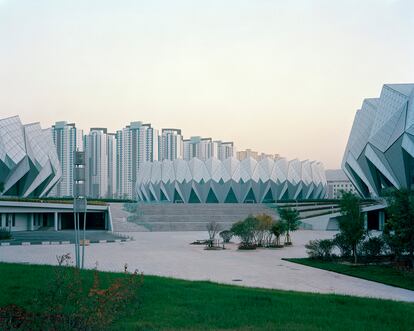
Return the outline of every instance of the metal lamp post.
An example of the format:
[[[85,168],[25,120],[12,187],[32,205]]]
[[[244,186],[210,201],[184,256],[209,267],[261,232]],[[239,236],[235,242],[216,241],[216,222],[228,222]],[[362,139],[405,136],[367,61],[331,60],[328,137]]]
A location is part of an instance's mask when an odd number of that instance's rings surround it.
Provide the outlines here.
[[[85,245],[86,216],[87,208],[87,202],[85,192],[85,152],[78,150],[74,152],[74,171],[73,175],[74,179],[73,187],[74,203],[73,201],[74,217],[75,248],[75,253],[76,267],[84,269]],[[83,212],[83,234],[82,257],[80,251],[80,216]]]

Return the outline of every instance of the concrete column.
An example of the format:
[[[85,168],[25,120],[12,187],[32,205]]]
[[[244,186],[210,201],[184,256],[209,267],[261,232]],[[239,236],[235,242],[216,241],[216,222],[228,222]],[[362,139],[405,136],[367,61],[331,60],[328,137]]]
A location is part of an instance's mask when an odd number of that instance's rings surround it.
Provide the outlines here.
[[[58,217],[58,230],[61,230],[62,228],[62,223],[61,225],[62,221],[62,214],[59,214]]]
[[[384,211],[379,211],[379,230],[382,231],[384,230],[385,216],[385,215]]]
[[[367,229],[368,227],[368,213],[366,212],[363,214],[364,218],[364,228]]]
[[[110,206],[108,204],[107,211],[105,214],[105,227],[107,231],[112,232],[113,232],[113,228],[112,217]]]
[[[54,230],[57,231],[58,231],[58,212],[54,212]]]
[[[29,224],[28,229],[29,231],[33,231],[34,229],[34,214],[32,213],[30,213],[28,219],[28,226]]]

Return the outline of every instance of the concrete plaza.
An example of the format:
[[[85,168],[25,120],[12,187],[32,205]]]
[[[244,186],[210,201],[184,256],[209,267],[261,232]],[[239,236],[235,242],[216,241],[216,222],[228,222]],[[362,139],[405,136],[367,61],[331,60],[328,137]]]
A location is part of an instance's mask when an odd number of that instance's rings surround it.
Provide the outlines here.
[[[314,239],[330,238],[336,233],[327,231],[298,231],[293,234],[293,246],[280,249],[259,249],[255,251],[238,251],[236,244],[229,244],[226,250],[218,251],[206,251],[203,246],[189,245],[195,240],[207,238],[207,232],[143,232],[127,233],[136,239],[130,242],[93,244],[86,249],[86,267],[93,268],[98,262],[98,269],[108,271],[122,271],[125,263],[129,265],[129,270],[137,269],[147,275],[155,275],[172,277],[190,280],[209,280],[215,282],[253,287],[321,293],[331,293],[388,299],[414,302],[414,292],[377,283],[283,261],[282,258],[297,257],[306,257],[306,250],[304,246],[308,241]],[[56,264],[56,256],[68,253],[73,253],[73,245],[45,246],[6,246],[0,247],[0,261],[5,262],[31,263],[38,264]]]

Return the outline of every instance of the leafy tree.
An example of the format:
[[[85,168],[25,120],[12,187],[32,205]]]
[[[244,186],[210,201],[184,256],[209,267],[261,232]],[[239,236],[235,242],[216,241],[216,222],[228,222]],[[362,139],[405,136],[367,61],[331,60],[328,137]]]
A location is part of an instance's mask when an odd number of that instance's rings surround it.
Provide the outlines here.
[[[407,252],[413,264],[414,260],[414,192],[409,190],[404,189],[402,190],[397,190],[390,192],[387,198],[388,204],[387,212],[388,210],[388,219],[384,229],[384,238],[388,245],[393,249],[397,256]]]
[[[285,207],[281,207],[279,208],[278,209],[278,213],[281,219],[285,222],[286,226],[285,231],[286,229],[286,240],[285,244],[290,245],[292,244],[291,239],[290,232],[296,231],[298,228],[300,224],[299,217],[299,213],[296,209],[288,207],[284,208]]]
[[[283,221],[279,220],[279,221],[274,222],[271,228],[271,231],[272,233],[275,237],[275,242],[277,246],[280,246],[280,238],[286,231],[286,223]]]
[[[5,189],[4,182],[0,182],[0,194],[3,193],[4,189]]]
[[[254,245],[255,232],[257,225],[257,221],[255,217],[251,215],[245,219],[245,220],[234,223],[231,228],[232,233],[236,236],[240,238],[241,242],[240,248],[241,247],[250,247]]]
[[[270,238],[272,234],[271,232],[271,228],[273,224],[274,220],[273,219],[270,215],[263,213],[264,214],[259,214],[255,216],[257,223],[255,234],[256,242],[259,247],[264,246],[269,244]]]
[[[219,235],[222,239],[224,243],[229,243],[231,239],[233,236],[233,235],[232,231],[228,230],[224,230],[219,233]]]
[[[340,203],[340,207],[341,217],[339,221],[339,228],[344,240],[351,246],[354,259],[354,263],[357,263],[358,255],[357,250],[358,244],[365,238],[364,220],[363,216],[361,212],[360,201],[359,197],[349,192],[344,192],[341,198]]]

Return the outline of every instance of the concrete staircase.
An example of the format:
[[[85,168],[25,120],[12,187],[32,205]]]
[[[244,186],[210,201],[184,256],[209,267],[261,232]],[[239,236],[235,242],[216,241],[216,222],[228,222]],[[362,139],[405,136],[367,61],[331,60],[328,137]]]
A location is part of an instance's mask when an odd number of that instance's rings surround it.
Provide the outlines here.
[[[249,215],[256,215],[261,213],[265,213],[271,215],[277,220],[277,213],[275,205],[262,204],[182,204],[160,203],[142,203],[125,205],[122,203],[110,203],[113,226],[115,232],[169,231],[205,231],[207,223],[214,221],[220,224],[222,229],[229,229],[233,223],[244,219]],[[329,215],[338,211],[338,205],[330,203],[322,204],[309,203],[299,204],[292,203],[283,205],[290,206],[298,210],[302,219],[301,229],[314,229],[314,224],[311,222],[307,223],[307,219],[314,219],[320,217],[329,219]],[[333,229],[335,224],[330,224]]]
[[[112,218],[113,228],[114,232],[139,232],[150,231],[145,227],[141,226],[133,222],[128,222],[128,218],[135,216],[133,214],[125,210],[123,203],[109,203]]]
[[[111,209],[114,231],[118,232],[139,231],[205,231],[207,223],[214,221],[220,224],[222,229],[229,229],[233,223],[246,218],[249,214],[256,215],[262,213],[269,214],[276,218],[276,212],[262,204],[172,204],[142,203],[137,206],[136,212],[127,212],[122,204],[111,204]]]

